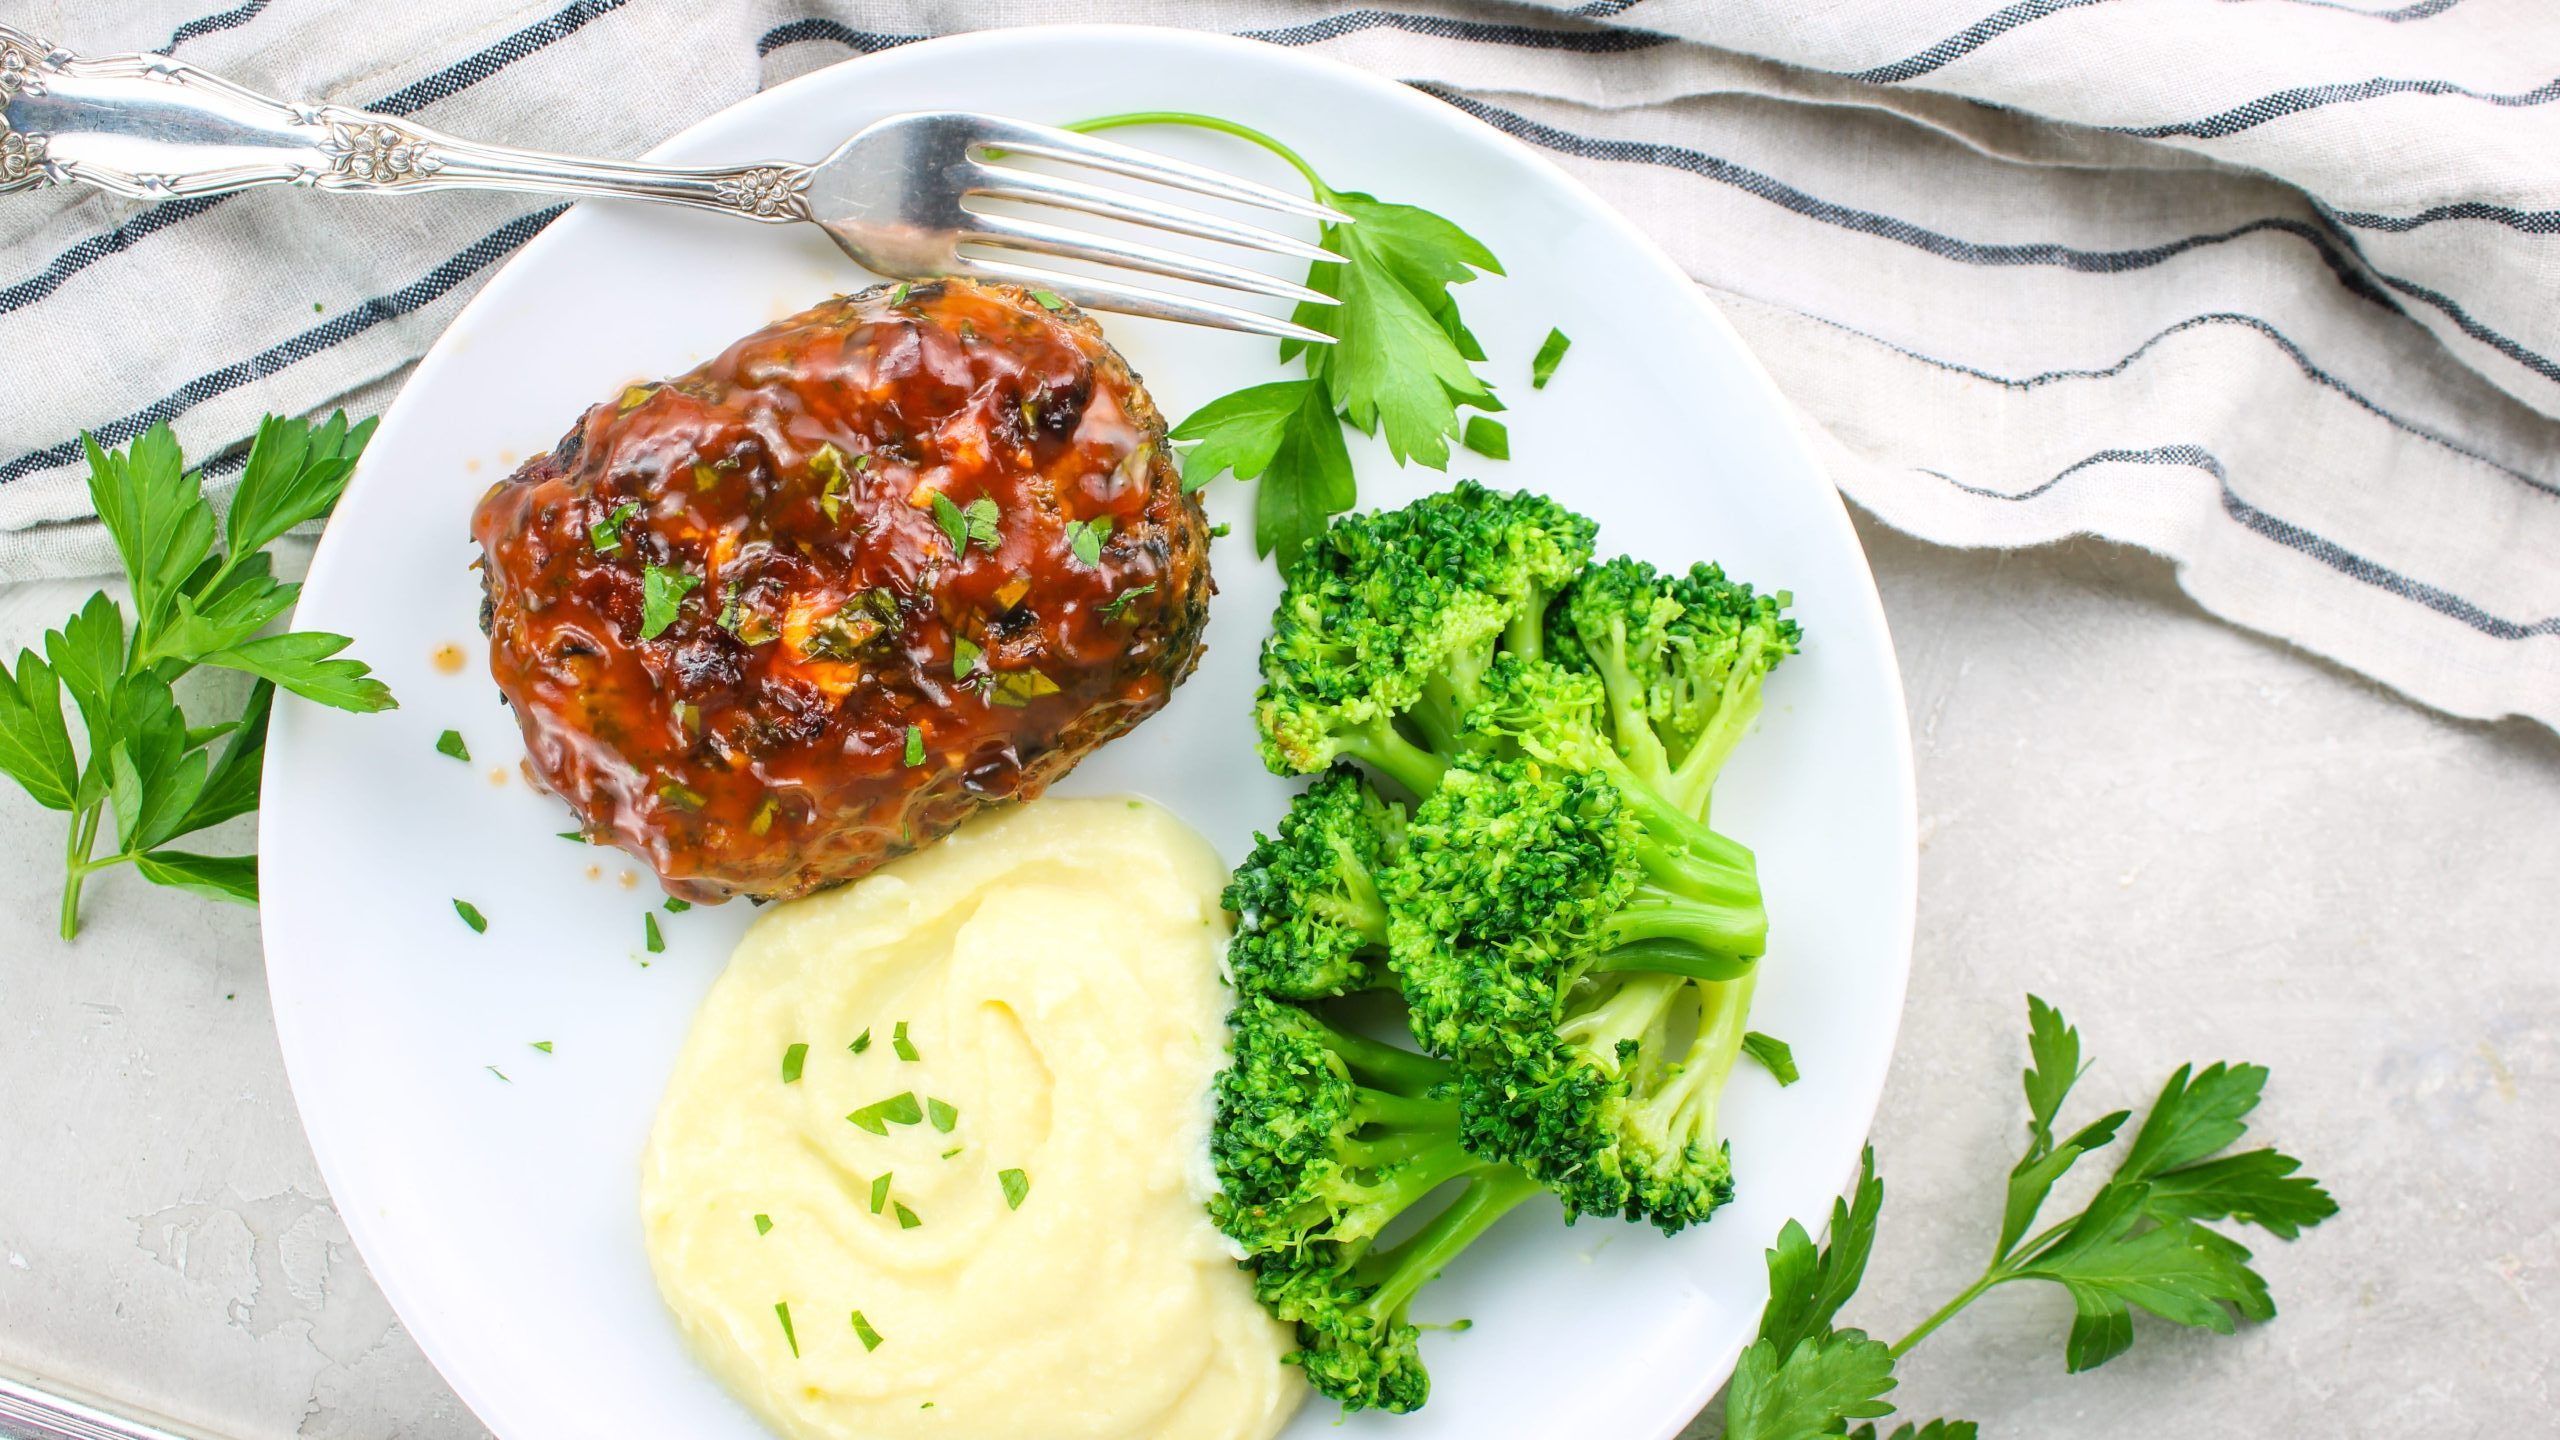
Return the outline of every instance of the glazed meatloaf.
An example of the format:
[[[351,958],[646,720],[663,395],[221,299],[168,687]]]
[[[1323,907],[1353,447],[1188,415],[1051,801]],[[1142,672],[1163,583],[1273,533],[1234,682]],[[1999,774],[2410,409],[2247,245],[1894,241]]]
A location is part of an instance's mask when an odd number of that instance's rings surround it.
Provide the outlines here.
[[[1202,510],[1181,490],[1156,406],[1093,321],[1042,291],[955,282],[885,286],[833,300],[752,334],[697,371],[664,383],[635,385],[588,411],[556,448],[492,488],[476,509],[492,674],[523,729],[532,776],[575,809],[589,838],[645,857],[671,895],[694,901],[804,895],[932,843],[979,809],[1034,797],[1091,751],[1155,712],[1196,664],[1211,586]]]

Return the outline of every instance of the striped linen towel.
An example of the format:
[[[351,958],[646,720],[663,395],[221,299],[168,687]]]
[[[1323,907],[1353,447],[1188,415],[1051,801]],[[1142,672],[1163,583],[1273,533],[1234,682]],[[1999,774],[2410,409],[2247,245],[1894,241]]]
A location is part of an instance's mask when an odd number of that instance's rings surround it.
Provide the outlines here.
[[[256,0],[204,14],[208,0],[11,0],[10,22],[81,51],[162,49],[277,94],[352,102],[466,133],[588,153],[630,154],[765,84],[937,32],[1039,21],[1103,19],[1213,27],[1329,54],[1412,84],[1555,157],[1644,224],[1724,307],[1803,413],[1838,486],[1884,522],[1946,545],[2012,547],[2095,534],[2167,555],[2198,603],[2465,717],[2560,717],[2560,2],[2529,0],[1605,0],[1570,7],[1463,0],[1391,11],[1294,0],[499,0]],[[473,288],[560,211],[553,201],[486,194],[332,207],[324,226],[289,192],[139,204],[60,187],[0,198],[0,581],[104,568],[76,457],[81,428],[118,442],[165,417],[222,483],[260,412],[379,407]]]

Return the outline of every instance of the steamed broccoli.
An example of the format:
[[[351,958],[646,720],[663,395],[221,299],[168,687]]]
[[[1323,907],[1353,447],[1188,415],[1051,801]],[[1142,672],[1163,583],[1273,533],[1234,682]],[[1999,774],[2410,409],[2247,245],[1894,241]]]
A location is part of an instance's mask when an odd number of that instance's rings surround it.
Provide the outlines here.
[[[1718,566],[1696,564],[1685,574],[1665,574],[1638,560],[1619,558],[1591,566],[1566,596],[1552,624],[1557,659],[1598,676],[1608,696],[1608,727],[1620,754],[1660,794],[1691,816],[1705,818],[1709,791],[1724,762],[1759,710],[1765,675],[1800,645],[1800,628],[1781,613],[1789,596],[1757,594],[1749,584],[1729,580]]]
[[[1244,1247],[1263,1305],[1298,1330],[1296,1365],[1349,1408],[1412,1409],[1428,1392],[1406,1306],[1451,1256],[1540,1187],[1557,1192],[1569,1212],[1651,1220],[1668,1233],[1706,1218],[1734,1192],[1717,1106],[1741,1046],[1767,923],[1752,852],[1706,825],[1709,791],[1759,705],[1762,680],[1800,641],[1782,594],[1763,596],[1706,565],[1670,575],[1629,559],[1592,563],[1593,523],[1543,498],[1465,484],[1396,511],[1340,518],[1294,561],[1262,660],[1256,715],[1264,761],[1278,774],[1323,773],[1236,873],[1225,900],[1240,918],[1229,966],[1238,994],[1234,1056],[1216,1091],[1217,1223]],[[1392,987],[1426,1055],[1340,1033],[1303,1002]],[[1445,1183],[1458,1199],[1394,1246],[1379,1244],[1389,1225]],[[1414,797],[1412,810],[1380,798],[1349,761]]]
[[[1428,794],[1449,761],[1472,745],[1463,723],[1483,676],[1504,649],[1541,655],[1550,603],[1591,558],[1592,523],[1540,496],[1494,492],[1469,482],[1396,511],[1341,518],[1293,562],[1272,632],[1264,644],[1256,712],[1265,762],[1278,774],[1312,773],[1343,757],[1364,761],[1415,795]]]
[[[1240,992],[1310,1000],[1373,988],[1384,983],[1388,915],[1378,886],[1381,871],[1401,854],[1404,810],[1380,798],[1358,771],[1346,764],[1329,770],[1295,800],[1272,838],[1257,834],[1254,850],[1232,875],[1222,903],[1239,917],[1227,957],[1232,982]]]
[[[1620,785],[1601,773],[1502,759],[1455,766],[1411,820],[1408,858],[1388,880],[1396,965],[1418,1040],[1454,1060],[1460,1075],[1462,1131],[1471,1149],[1515,1162],[1559,1193],[1569,1211],[1649,1219],[1668,1232],[1703,1219],[1732,1195],[1729,1167],[1715,1124],[1715,1104],[1738,1053],[1755,955],[1766,928],[1749,865],[1669,843],[1650,831]]]
[[[1317,1389],[1352,1409],[1413,1410],[1427,1399],[1428,1379],[1417,1352],[1419,1330],[1406,1316],[1411,1300],[1457,1253],[1540,1186],[1515,1167],[1469,1153],[1458,1136],[1458,1108],[1448,1063],[1342,1032],[1295,1003],[1246,995],[1231,1016],[1234,1054],[1217,1081],[1212,1156],[1221,1189],[1211,1215],[1245,1249],[1258,1297],[1274,1316],[1295,1326],[1301,1348],[1290,1356]],[[1456,1199],[1419,1230],[1391,1247],[1378,1244],[1382,1231],[1446,1182],[1465,1181]]]

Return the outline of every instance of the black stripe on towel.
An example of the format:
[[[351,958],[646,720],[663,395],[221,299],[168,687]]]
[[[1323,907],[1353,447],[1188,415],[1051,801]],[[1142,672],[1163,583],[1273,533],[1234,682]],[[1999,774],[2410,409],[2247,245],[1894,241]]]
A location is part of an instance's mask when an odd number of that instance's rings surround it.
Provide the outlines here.
[[[2356,553],[2301,526],[2253,506],[2234,493],[2220,459],[2200,446],[2182,444],[2144,449],[2108,449],[2091,454],[2029,490],[2012,493],[1974,486],[1933,471],[1925,472],[1966,493],[2004,501],[2028,501],[2052,490],[2072,475],[2102,464],[2121,463],[2187,467],[2202,471],[2216,480],[2224,513],[2254,533],[2311,558],[2342,575],[2419,604],[2491,638],[2514,640],[2560,635],[2560,615],[2527,621],[2505,619],[2461,596],[2413,578]]]
[[[2216,140],[2310,110],[2405,94],[2462,97],[2501,107],[2532,107],[2560,100],[2560,78],[2515,95],[2476,91],[2449,81],[2379,78],[2358,82],[2296,87],[2274,93],[2200,119],[2140,126],[2097,127],[2138,138],[2182,137]]]
[[[248,358],[206,373],[136,411],[93,427],[99,443],[110,446],[124,444],[157,422],[171,420],[196,405],[314,357],[381,324],[429,306],[484,269],[514,252],[568,208],[562,204],[516,218],[438,265],[411,285],[365,301]],[[0,484],[34,472],[72,464],[82,458],[81,442],[75,437],[44,449],[29,452],[0,465]]]
[[[405,116],[435,100],[449,98],[583,28],[587,23],[627,4],[629,0],[580,0],[450,67],[363,108]],[[111,229],[74,243],[29,277],[0,289],[0,316],[45,300],[75,275],[108,256],[120,253],[160,230],[203,213],[232,198],[231,193],[183,198],[153,205]]]
[[[237,28],[250,22],[266,9],[271,0],[248,0],[234,8],[185,22],[174,30],[169,41],[154,54],[171,55],[180,45],[204,35]]]
[[[2301,347],[2275,325],[2259,317],[2235,312],[2217,312],[2192,316],[2158,331],[2117,361],[2103,367],[2058,369],[2025,376],[2006,376],[1921,352],[1842,322],[1811,314],[1804,317],[1863,339],[1922,364],[2018,390],[2030,390],[2062,381],[2108,379],[2122,374],[2162,342],[2181,333],[2211,326],[2233,326],[2259,333],[2283,352],[2307,379],[2344,397],[2352,404],[2401,431],[2431,443],[2547,495],[2560,497],[2560,481],[2547,479],[2495,459],[2442,432],[2390,410],[2315,363]]]

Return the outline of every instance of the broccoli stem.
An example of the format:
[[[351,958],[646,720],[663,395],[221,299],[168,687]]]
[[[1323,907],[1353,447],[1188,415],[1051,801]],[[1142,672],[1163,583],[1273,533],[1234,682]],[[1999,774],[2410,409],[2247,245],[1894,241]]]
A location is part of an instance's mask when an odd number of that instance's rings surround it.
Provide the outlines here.
[[[1679,1135],[1686,1141],[1711,1150],[1719,1143],[1717,1125],[1720,1102],[1727,1080],[1740,1055],[1757,971],[1734,981],[1699,985],[1702,1009],[1695,1038],[1679,1065],[1671,1069],[1655,1093],[1637,1100],[1637,1106],[1664,1135]]]
[[[1335,874],[1340,891],[1309,897],[1308,907],[1324,918],[1357,933],[1372,946],[1382,949],[1388,944],[1388,915],[1384,900],[1366,864],[1355,853],[1347,839],[1335,835],[1328,844],[1336,859]]]
[[[1419,1289],[1437,1277],[1449,1262],[1511,1210],[1544,1188],[1516,1166],[1484,1166],[1450,1205],[1418,1231],[1388,1251],[1371,1251],[1354,1271],[1358,1282],[1376,1287],[1362,1305],[1380,1324],[1395,1324]]]
[[[1623,620],[1612,618],[1607,645],[1595,648],[1592,658],[1606,693],[1617,753],[1646,788],[1668,792],[1673,776],[1667,751],[1654,730],[1644,704],[1645,688],[1626,661],[1626,638]]]
[[[1370,765],[1415,796],[1426,796],[1436,790],[1449,762],[1408,740],[1383,718],[1339,737],[1339,752]]]
[[[1607,919],[1602,931],[1614,947],[1649,941],[1672,942],[1708,956],[1754,957],[1764,952],[1767,930],[1766,912],[1757,904],[1725,904],[1699,901],[1655,892],[1660,898],[1642,898],[1621,908]]]
[[[1326,1044],[1343,1060],[1353,1079],[1366,1089],[1397,1098],[1419,1100],[1451,1078],[1451,1066],[1445,1061],[1368,1037],[1349,1033],[1326,1024]]]
[[[1757,957],[1701,950],[1679,942],[1649,939],[1627,943],[1603,952],[1585,971],[1596,975],[1642,973],[1674,975],[1701,981],[1720,982],[1737,979],[1753,970]]]
[[[1739,651],[1725,679],[1714,717],[1672,773],[1665,788],[1672,800],[1703,820],[1707,814],[1712,787],[1728,757],[1760,712],[1766,671],[1760,662],[1767,642],[1756,629],[1743,635]]]
[[[1544,659],[1545,621],[1552,597],[1543,590],[1534,590],[1513,613],[1502,638],[1502,648],[1528,662],[1537,662]]]

